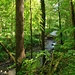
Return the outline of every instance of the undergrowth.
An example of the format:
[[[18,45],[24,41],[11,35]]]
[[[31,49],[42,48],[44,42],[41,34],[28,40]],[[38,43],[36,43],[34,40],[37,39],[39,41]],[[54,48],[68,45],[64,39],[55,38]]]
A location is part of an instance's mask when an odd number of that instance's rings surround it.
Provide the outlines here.
[[[65,53],[61,52],[54,52],[51,54],[47,51],[44,52],[44,51],[37,54],[35,58],[33,59],[24,59],[23,64],[22,62],[22,66],[19,72],[18,71],[18,75],[75,75],[75,60],[74,62],[75,58],[75,50],[67,50],[69,51]],[[42,67],[42,58],[45,54],[46,59],[45,63]]]

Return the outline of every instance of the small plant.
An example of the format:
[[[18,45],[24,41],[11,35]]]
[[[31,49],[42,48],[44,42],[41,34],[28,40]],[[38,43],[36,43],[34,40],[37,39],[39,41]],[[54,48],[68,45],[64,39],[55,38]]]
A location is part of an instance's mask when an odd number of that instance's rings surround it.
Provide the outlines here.
[[[37,75],[35,74],[40,75],[44,75],[44,73],[51,75],[53,75],[57,69],[58,66],[60,61],[62,58],[62,53],[58,52],[58,53],[53,52],[52,55],[51,57],[51,55],[47,50],[46,51],[42,51],[39,53],[37,55],[34,59],[29,59],[31,60],[26,59],[23,61],[21,69],[18,73],[18,75]],[[41,64],[42,58],[44,54],[46,59],[46,60],[44,65]],[[57,60],[56,58],[57,56]],[[53,66],[54,66],[54,67],[53,68]]]

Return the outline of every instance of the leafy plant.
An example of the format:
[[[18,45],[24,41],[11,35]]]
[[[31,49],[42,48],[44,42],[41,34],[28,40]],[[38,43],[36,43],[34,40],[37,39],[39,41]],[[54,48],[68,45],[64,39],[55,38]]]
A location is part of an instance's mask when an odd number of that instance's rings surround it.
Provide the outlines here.
[[[45,51],[43,51],[37,54],[36,58],[28,60],[29,59],[24,60],[20,71],[19,70],[18,75],[22,75],[20,74],[27,75],[36,75],[34,74],[40,75],[44,75],[44,73],[51,75],[53,75],[56,70],[59,63],[61,59],[60,54],[61,56],[61,53],[57,54],[59,53],[53,53],[52,58],[51,55],[47,50]],[[45,63],[42,67],[42,61],[41,63],[42,59],[42,58],[45,54],[46,59]],[[54,65],[54,68],[51,66]],[[57,56],[57,60],[56,58]]]

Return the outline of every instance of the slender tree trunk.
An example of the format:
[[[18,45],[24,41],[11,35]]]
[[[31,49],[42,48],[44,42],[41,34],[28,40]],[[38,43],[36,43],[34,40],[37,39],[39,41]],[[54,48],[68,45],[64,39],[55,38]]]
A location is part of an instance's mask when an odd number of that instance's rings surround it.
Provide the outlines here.
[[[74,6],[72,0],[70,0],[71,11],[71,15],[72,21],[71,19],[72,22],[73,27],[72,25],[73,29],[75,26],[75,17]],[[75,28],[73,32],[74,44],[75,42]],[[75,48],[75,43],[73,48],[74,50]]]
[[[31,41],[31,59],[32,57],[32,8],[31,3],[32,5],[32,0],[30,0],[30,29]]]
[[[25,56],[24,45],[24,34],[23,30],[24,24],[24,0],[16,0],[16,73],[20,70],[22,62],[22,60]]]
[[[42,23],[41,21],[42,29],[42,50],[45,50],[45,4],[44,0],[41,0],[41,7],[42,15],[41,13],[42,19]],[[45,62],[45,55],[43,58],[43,65]]]
[[[60,5],[59,0],[58,1],[58,8],[59,20],[59,27],[61,32],[60,33],[60,44],[63,45],[62,36],[63,36],[62,33],[61,28],[62,30],[61,25],[61,18],[60,9]]]

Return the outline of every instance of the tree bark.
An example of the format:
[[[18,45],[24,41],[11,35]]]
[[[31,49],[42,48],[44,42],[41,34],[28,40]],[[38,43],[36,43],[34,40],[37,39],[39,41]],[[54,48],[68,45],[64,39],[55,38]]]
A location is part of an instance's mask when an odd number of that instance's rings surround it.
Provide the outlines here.
[[[63,45],[63,44],[62,35],[63,37],[62,33],[61,28],[62,30],[61,25],[61,19],[60,8],[59,9],[60,5],[59,0],[58,1],[58,10],[59,18],[59,22],[60,34],[60,44]]]
[[[75,17],[74,6],[72,0],[70,0],[71,11],[71,15],[72,21],[71,19],[72,23],[72,26],[74,29],[75,25]],[[73,34],[74,44],[75,42],[75,29],[73,30]],[[73,49],[75,49],[75,44],[74,45]]]
[[[22,60],[25,56],[24,45],[24,34],[23,30],[24,26],[24,0],[16,0],[16,73],[20,70],[22,62]]]
[[[41,0],[41,9],[42,15],[41,13],[42,19],[41,25],[42,27],[42,37],[41,35],[42,41],[42,50],[45,50],[45,4],[44,0]],[[45,56],[43,56],[43,65],[45,62]]]

